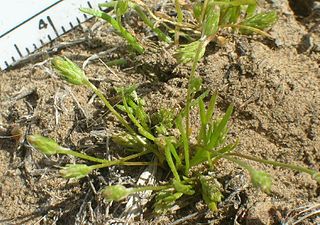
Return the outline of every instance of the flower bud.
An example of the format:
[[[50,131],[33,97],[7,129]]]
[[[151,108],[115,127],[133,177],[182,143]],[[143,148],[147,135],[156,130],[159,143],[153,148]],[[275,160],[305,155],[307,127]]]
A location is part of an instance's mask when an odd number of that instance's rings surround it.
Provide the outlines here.
[[[217,204],[221,202],[223,198],[223,196],[221,192],[222,188],[222,186],[214,177],[208,176],[202,176],[200,177],[201,187],[201,191],[203,199],[208,206],[209,209],[213,212],[217,211]]]
[[[122,132],[122,133],[112,136],[112,141],[113,141],[118,144],[125,147],[135,147],[139,146],[139,143],[138,143],[136,138],[135,138],[130,134],[126,132]]]
[[[68,179],[73,178],[79,179],[84,177],[89,174],[92,170],[92,168],[84,164],[67,164],[66,166],[62,168],[59,172],[60,172],[61,176]]]
[[[52,65],[54,68],[59,74],[63,79],[72,84],[79,85],[84,84],[84,82],[88,80],[88,79],[83,71],[83,70],[70,60],[69,59],[65,57],[61,57],[57,56],[52,59]]]
[[[29,144],[37,150],[47,155],[57,154],[59,152],[57,151],[63,148],[59,145],[53,140],[46,137],[40,136],[42,135],[31,135],[27,137]]]
[[[130,194],[131,194],[131,188],[127,188],[122,185],[115,185],[113,186],[109,186],[103,189],[102,192],[102,196],[108,201],[119,201],[125,198]]]
[[[270,175],[263,171],[252,170],[251,172],[250,170],[251,181],[254,187],[259,188],[263,191],[267,193],[270,193],[271,189],[272,181]]]

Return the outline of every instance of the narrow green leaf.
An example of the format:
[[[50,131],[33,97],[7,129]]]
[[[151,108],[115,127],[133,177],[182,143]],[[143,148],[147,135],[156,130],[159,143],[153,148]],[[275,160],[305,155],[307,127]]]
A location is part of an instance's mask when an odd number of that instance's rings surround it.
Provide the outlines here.
[[[215,148],[219,142],[218,142],[221,137],[222,139],[221,135],[224,130],[225,129],[230,118],[232,114],[233,109],[234,108],[230,105],[227,110],[224,116],[218,125],[215,129],[212,135],[210,142],[207,147],[210,149]]]
[[[199,108],[200,116],[201,126],[205,127],[207,123],[208,119],[208,118],[205,111],[205,105],[202,99],[200,99],[199,102]]]
[[[120,17],[125,14],[128,10],[128,0],[117,0],[117,3],[115,8],[117,17]]]
[[[109,1],[111,2],[99,3],[98,5],[99,7],[106,8],[115,8],[117,4],[117,1]]]
[[[157,35],[159,39],[167,43],[171,43],[171,38],[164,33],[157,27],[155,27],[155,25],[147,16],[143,11],[140,6],[139,6],[136,4],[134,4],[133,9],[137,12],[140,17],[144,22],[146,25],[150,27],[153,32]]]
[[[138,53],[142,54],[144,51],[144,49],[133,35],[128,32],[119,22],[112,17],[106,13],[102,11],[89,8],[80,8],[80,11],[84,13],[86,13],[105,20],[112,25],[113,28],[118,32],[119,32],[122,37],[127,40],[127,41]]]
[[[200,40],[193,42],[185,45],[180,45],[180,46],[177,50],[175,56],[177,59],[179,63],[185,63],[196,60],[195,59],[197,50],[200,47],[198,46],[203,44],[201,42]],[[199,55],[198,60],[200,60],[203,56],[205,52],[205,47],[202,47]]]
[[[183,146],[184,153],[185,165],[185,175],[187,175],[189,171],[190,165],[190,149],[188,137],[187,132],[184,126],[183,125],[182,117],[183,116],[179,115],[178,116],[176,119],[176,125],[180,132],[181,137]]]
[[[262,30],[266,29],[270,27],[277,21],[278,17],[275,11],[270,11],[272,12],[265,12],[257,14],[251,17],[246,19],[239,24],[242,25],[249,27],[255,28],[261,30]],[[250,31],[246,30],[241,30],[241,32],[248,33],[250,33]]]
[[[182,167],[182,162],[176,150],[176,149],[173,144],[169,141],[167,142],[169,149],[170,147],[170,151],[176,162],[176,168],[178,169]]]
[[[165,151],[166,161],[174,176],[175,180],[180,181],[180,177],[175,165],[173,161],[172,156],[170,145],[169,146],[170,140],[166,139]]]
[[[216,94],[212,96],[211,96],[207,111],[207,115],[206,116],[208,120],[208,121],[212,119],[215,109],[216,102],[217,96],[217,94]]]
[[[248,5],[252,5],[256,4],[256,0],[236,0],[232,1],[214,1],[214,4],[218,5],[227,6],[237,6]]]
[[[202,37],[209,37],[213,35],[218,31],[219,27],[220,9],[217,5],[214,4],[214,1],[211,1],[208,5],[204,17],[202,33]]]
[[[248,5],[246,12],[246,18],[252,17],[255,13],[257,6],[257,4],[250,4],[252,5]]]

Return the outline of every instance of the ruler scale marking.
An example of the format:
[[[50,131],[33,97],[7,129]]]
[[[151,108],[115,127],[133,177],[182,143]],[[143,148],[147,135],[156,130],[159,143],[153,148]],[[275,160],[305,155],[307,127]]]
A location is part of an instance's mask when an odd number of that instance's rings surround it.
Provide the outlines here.
[[[10,65],[18,63],[20,59],[24,58],[32,53],[44,45],[74,28],[91,17],[80,12],[79,9],[81,7],[98,8],[98,4],[107,1],[103,0],[43,0],[39,2],[38,0],[27,0],[19,2],[13,1],[9,2],[7,7],[0,8],[0,68],[3,70],[9,67]],[[12,11],[17,11],[18,18],[16,17],[8,22],[8,17]]]
[[[58,4],[64,0],[59,0],[59,1],[46,8],[34,15],[30,17],[26,20],[22,22],[16,26],[12,28],[6,32],[4,34],[0,35],[0,39],[1,38],[5,36],[14,30],[18,28],[29,21],[42,13],[46,11],[52,7]]]

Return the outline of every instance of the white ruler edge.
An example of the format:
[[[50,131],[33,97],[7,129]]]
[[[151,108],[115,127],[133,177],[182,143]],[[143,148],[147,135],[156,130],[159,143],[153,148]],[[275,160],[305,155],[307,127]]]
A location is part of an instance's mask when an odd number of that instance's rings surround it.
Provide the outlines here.
[[[10,1],[0,9],[0,68],[3,70],[7,68],[12,64],[17,62],[22,58],[32,53],[39,48],[72,29],[91,17],[78,11],[80,7],[98,8],[98,4],[107,1],[103,0],[41,0],[40,2],[37,0],[13,0],[10,10]],[[20,16],[12,20],[10,20],[10,12],[13,19],[17,13]],[[5,21],[10,21],[9,24]],[[16,7],[20,4],[19,8]]]

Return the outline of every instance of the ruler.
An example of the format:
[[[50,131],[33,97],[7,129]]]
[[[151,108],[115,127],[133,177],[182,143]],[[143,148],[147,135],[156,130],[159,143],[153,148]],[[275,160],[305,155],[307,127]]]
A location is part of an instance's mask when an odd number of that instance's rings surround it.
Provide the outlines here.
[[[105,0],[23,0],[9,0],[0,9],[0,68],[3,70],[14,64],[24,57],[27,56],[46,44],[77,26],[83,22],[91,17],[78,11],[80,7],[91,8],[98,8],[99,3],[105,2]]]

